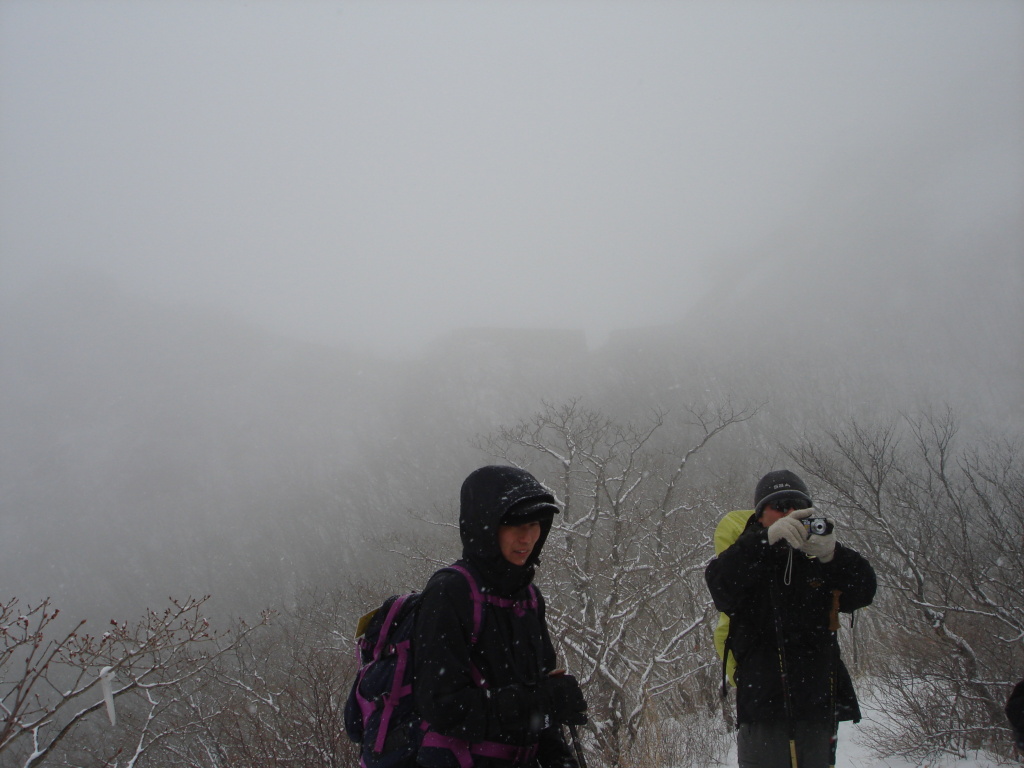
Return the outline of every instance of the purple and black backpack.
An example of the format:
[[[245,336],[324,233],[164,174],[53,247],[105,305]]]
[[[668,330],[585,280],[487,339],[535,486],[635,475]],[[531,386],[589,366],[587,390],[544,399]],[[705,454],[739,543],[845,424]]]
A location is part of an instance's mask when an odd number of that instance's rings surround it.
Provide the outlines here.
[[[348,697],[345,709],[345,727],[350,740],[361,744],[360,763],[361,768],[413,768],[420,745],[451,750],[463,768],[473,766],[473,755],[493,757],[513,762],[526,762],[537,751],[495,742],[471,743],[433,732],[416,710],[413,693],[413,642],[417,611],[423,596],[420,592],[391,596],[377,609],[360,620],[356,638],[360,666]],[[471,571],[458,563],[443,569],[461,573],[469,584],[473,603],[471,645],[477,642],[483,622],[484,604],[507,608],[538,610],[538,600],[535,588],[530,584],[528,600],[519,602],[483,593]],[[474,679],[479,687],[487,687],[478,671],[473,670]]]

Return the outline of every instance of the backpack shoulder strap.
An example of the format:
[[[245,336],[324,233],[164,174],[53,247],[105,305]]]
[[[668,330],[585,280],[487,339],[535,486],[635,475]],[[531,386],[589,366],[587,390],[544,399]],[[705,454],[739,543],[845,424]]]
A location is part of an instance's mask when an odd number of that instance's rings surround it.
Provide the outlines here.
[[[471,646],[476,644],[482,625],[482,615],[484,598],[475,577],[469,569],[457,563],[455,563],[445,569],[459,573],[465,578],[469,586],[473,605],[473,626],[470,639]]]
[[[373,658],[380,658],[382,652],[387,645],[391,629],[403,606],[409,598],[411,594],[404,594],[399,596],[395,599],[390,607],[379,632],[376,645],[373,651]]]
[[[491,594],[485,594],[480,588],[475,576],[470,569],[460,564],[456,563],[444,569],[460,573],[466,580],[469,586],[473,605],[473,626],[470,641],[470,645],[475,645],[479,637],[483,621],[483,607],[486,602],[504,608],[510,608],[519,616],[525,615],[527,610],[539,611],[539,601],[537,589],[532,583],[527,587],[528,597],[524,600],[514,600]]]

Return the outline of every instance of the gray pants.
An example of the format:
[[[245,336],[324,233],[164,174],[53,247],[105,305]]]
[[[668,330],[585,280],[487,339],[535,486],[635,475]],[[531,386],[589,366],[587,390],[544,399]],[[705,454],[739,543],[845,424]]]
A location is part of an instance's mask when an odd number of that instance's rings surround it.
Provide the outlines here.
[[[739,768],[791,768],[791,760],[788,724],[783,720],[740,724],[737,736],[737,751]],[[827,724],[798,721],[796,725],[795,738],[797,762],[798,768],[827,768],[830,763],[830,749],[831,727]]]

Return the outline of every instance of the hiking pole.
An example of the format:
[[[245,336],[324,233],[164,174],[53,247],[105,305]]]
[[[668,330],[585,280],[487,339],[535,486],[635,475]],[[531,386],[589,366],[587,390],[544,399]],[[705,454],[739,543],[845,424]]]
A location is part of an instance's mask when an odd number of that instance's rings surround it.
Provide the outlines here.
[[[581,748],[578,736],[577,728],[575,724],[567,724],[570,734],[573,748],[579,768],[587,768],[582,748]]]

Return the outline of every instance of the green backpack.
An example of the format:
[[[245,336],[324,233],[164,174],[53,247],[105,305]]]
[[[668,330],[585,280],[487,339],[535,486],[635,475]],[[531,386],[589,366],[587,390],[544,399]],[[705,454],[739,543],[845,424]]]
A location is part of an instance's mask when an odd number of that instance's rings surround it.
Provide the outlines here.
[[[730,512],[722,518],[716,527],[714,537],[715,556],[717,556],[731,545],[739,536],[745,528],[750,518],[754,514],[754,510],[736,510]],[[724,661],[723,684],[723,691],[725,686],[725,679],[735,688],[734,674],[736,667],[736,660],[731,650],[727,650],[730,621],[729,616],[720,612],[718,620],[714,633],[714,642],[719,658]]]

